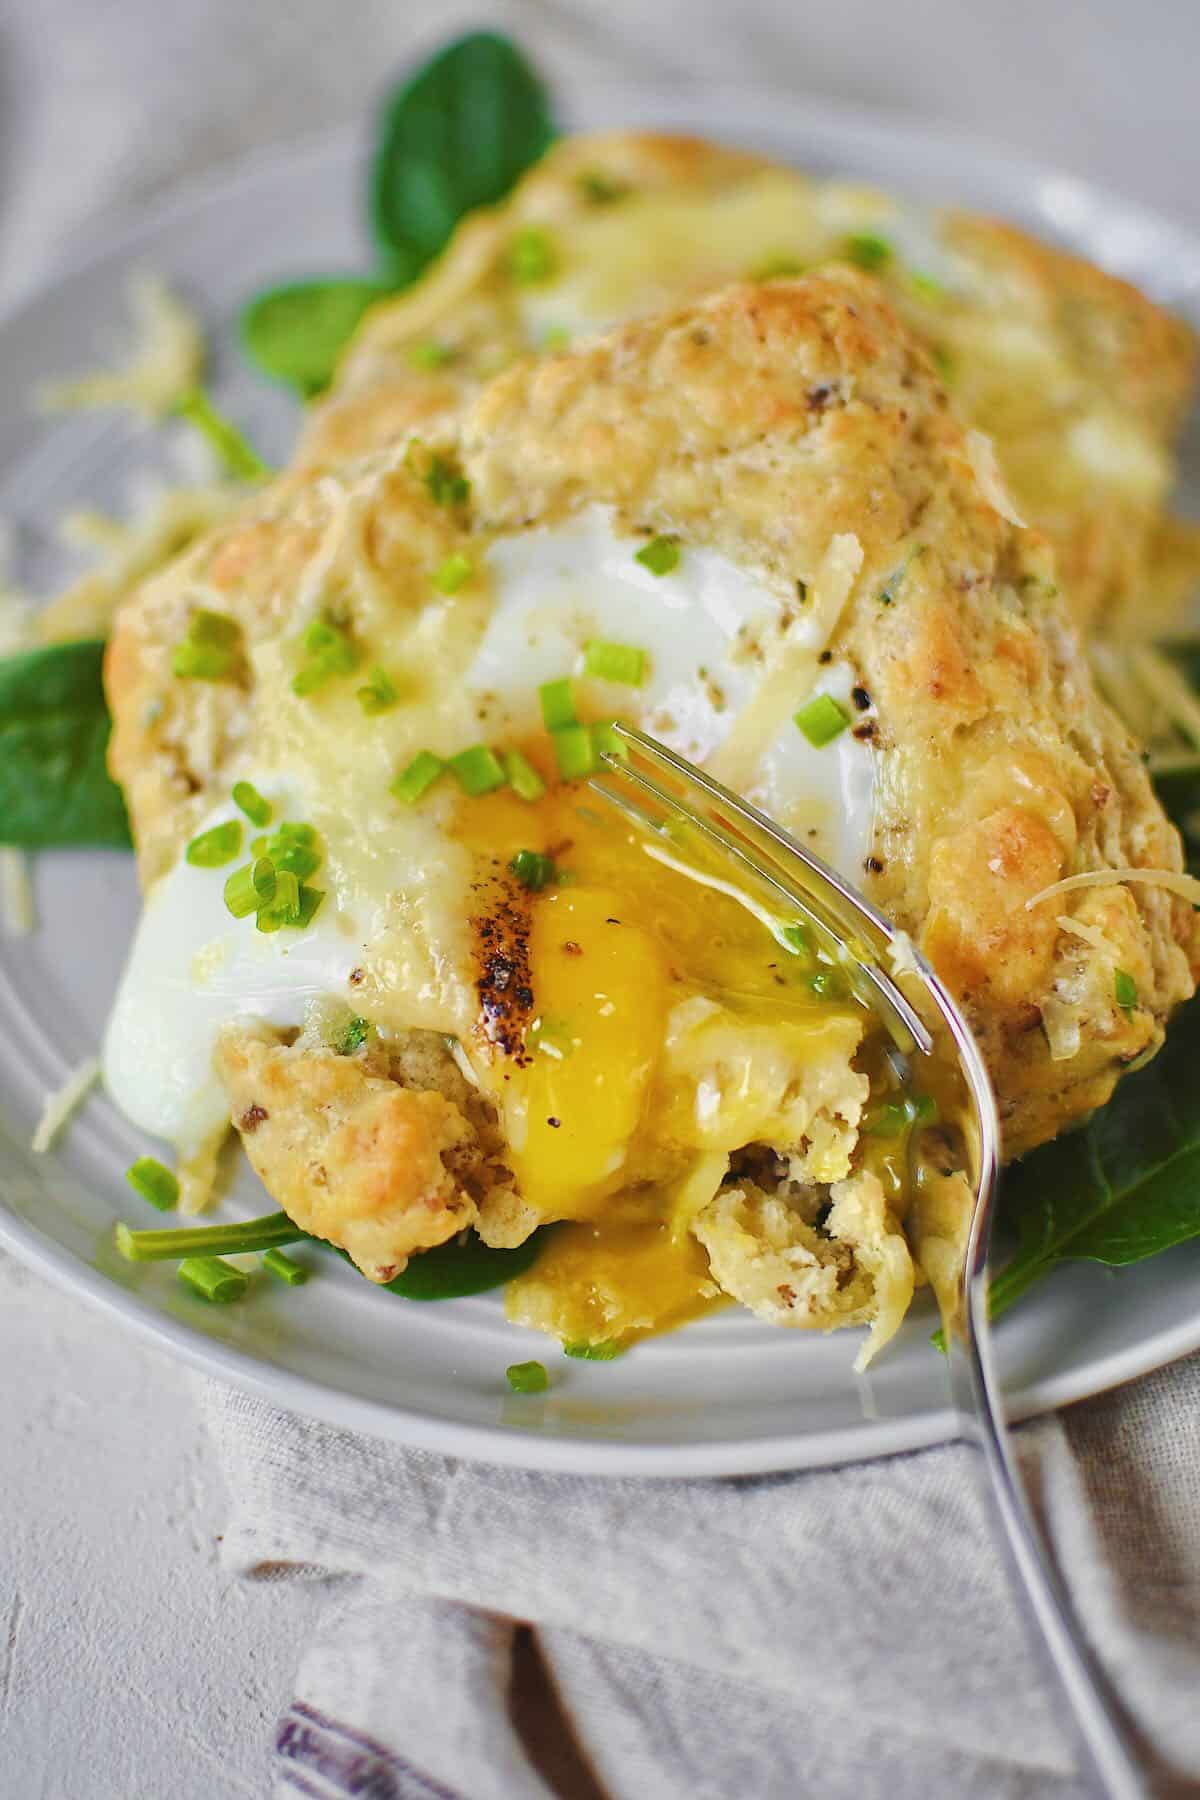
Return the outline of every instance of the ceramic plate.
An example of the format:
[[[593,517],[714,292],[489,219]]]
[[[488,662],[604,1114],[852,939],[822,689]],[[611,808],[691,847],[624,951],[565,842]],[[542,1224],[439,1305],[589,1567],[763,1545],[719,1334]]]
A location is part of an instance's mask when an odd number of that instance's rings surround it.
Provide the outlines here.
[[[299,1292],[261,1281],[246,1304],[214,1308],[182,1291],[170,1266],[120,1264],[109,1246],[116,1216],[154,1223],[121,1179],[129,1161],[149,1147],[100,1094],[85,1104],[52,1156],[34,1159],[26,1149],[44,1095],[97,1046],[139,906],[131,858],[105,852],[45,854],[34,865],[38,928],[31,940],[0,939],[0,1241],[44,1273],[209,1373],[252,1387],[284,1406],[444,1452],[577,1472],[682,1475],[748,1472],[849,1460],[929,1444],[954,1431],[943,1361],[928,1343],[934,1319],[919,1306],[867,1378],[852,1375],[855,1333],[823,1337],[777,1332],[731,1311],[642,1346],[613,1364],[587,1365],[549,1355],[556,1381],[545,1397],[511,1396],[503,1376],[507,1363],[548,1353],[544,1339],[508,1327],[496,1295],[429,1306],[404,1301],[372,1287],[330,1255],[314,1255],[320,1275]],[[237,303],[265,281],[367,267],[369,256],[360,212],[362,144],[339,136],[252,162],[108,238],[0,324],[0,517],[16,524],[21,577],[44,589],[65,573],[52,523],[72,505],[124,505],[140,473],[162,464],[162,440],[104,415],[47,423],[24,404],[36,383],[92,360],[125,329],[125,278],[136,265],[163,271],[202,309],[218,347],[219,395],[270,456],[284,458],[296,427],[292,403],[239,369],[228,348]],[[711,133],[814,169],[871,178],[911,193],[1005,213],[1125,274],[1200,323],[1200,243],[1162,220],[1011,155],[921,127],[812,106],[717,95],[687,101],[602,95],[575,109],[574,124],[646,124]],[[1013,1411],[1023,1415],[1104,1389],[1200,1346],[1200,1242],[1117,1274],[1084,1264],[1061,1271],[1000,1325],[998,1352]],[[263,1210],[262,1191],[245,1170],[226,1207],[242,1215]]]

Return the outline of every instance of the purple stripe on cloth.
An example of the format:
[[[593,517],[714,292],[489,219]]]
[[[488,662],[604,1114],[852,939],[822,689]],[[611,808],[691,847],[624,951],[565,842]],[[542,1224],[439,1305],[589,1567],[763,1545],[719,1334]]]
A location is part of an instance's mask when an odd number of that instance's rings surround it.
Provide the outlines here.
[[[291,1787],[308,1796],[313,1800],[328,1800],[328,1794],[314,1786],[292,1766],[286,1766],[281,1773],[281,1779]]]
[[[356,1800],[464,1800],[463,1796],[431,1778],[369,1735],[323,1714],[304,1702],[295,1701],[279,1723],[275,1745],[276,1755],[285,1762],[284,1777],[319,1800],[329,1800],[322,1791],[298,1779],[297,1765],[326,1784],[332,1795],[344,1795]]]

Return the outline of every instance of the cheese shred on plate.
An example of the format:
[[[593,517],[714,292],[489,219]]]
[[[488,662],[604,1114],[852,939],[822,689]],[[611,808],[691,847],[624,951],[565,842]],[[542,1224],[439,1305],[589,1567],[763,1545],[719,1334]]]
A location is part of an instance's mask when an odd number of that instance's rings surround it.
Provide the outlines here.
[[[31,1141],[31,1150],[36,1154],[46,1153],[97,1080],[100,1072],[99,1058],[93,1057],[87,1059],[75,1069],[61,1087],[46,1098],[38,1124]]]

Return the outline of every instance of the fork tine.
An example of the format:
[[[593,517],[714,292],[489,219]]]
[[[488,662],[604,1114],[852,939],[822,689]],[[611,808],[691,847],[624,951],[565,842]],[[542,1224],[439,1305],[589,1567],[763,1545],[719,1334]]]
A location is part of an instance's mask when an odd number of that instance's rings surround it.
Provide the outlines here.
[[[890,944],[896,937],[889,924],[834,873],[745,802],[640,731],[618,724],[615,730],[649,760],[656,770],[664,764],[689,793],[699,793],[699,804],[694,807],[613,753],[602,753],[607,773],[617,784],[630,783],[713,842],[726,857],[735,860],[817,929],[845,966],[848,961],[859,982],[859,999],[880,1009],[898,1046],[907,1053],[914,1045],[927,1055],[933,1051],[933,1038],[922,1018],[899,988],[868,956],[852,951],[847,941],[858,934],[846,931],[835,910],[823,903],[823,888],[832,888],[838,900],[851,907],[857,921],[867,923]],[[662,824],[613,788],[593,779],[589,784],[596,793],[644,828],[659,832]],[[709,811],[717,803],[733,811],[743,829],[748,824],[753,832],[750,849],[733,836],[718,813],[715,820]],[[801,865],[818,885],[818,898],[789,878],[781,863],[781,850]],[[870,999],[860,991],[864,983],[871,990]],[[764,837],[772,848],[763,848]]]

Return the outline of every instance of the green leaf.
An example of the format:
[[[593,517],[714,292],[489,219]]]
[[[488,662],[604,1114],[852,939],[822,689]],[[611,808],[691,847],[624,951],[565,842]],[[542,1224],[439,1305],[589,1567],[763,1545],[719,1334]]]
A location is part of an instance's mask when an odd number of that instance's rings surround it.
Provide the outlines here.
[[[98,641],[78,641],[29,651],[0,660],[0,842],[31,849],[77,846],[129,847],[131,841],[123,797],[107,773],[106,756],[110,727],[101,678],[104,645]]]
[[[1085,1259],[1123,1267],[1200,1235],[1200,1087],[1195,1078],[1200,1062],[1200,1000],[1193,1000],[1173,1019],[1163,1051],[1145,1068],[1124,1078],[1113,1097],[1083,1131],[1064,1136],[1025,1157],[1006,1174],[1001,1196],[1002,1215],[1018,1235],[1018,1252],[992,1285],[992,1313],[998,1317],[1035,1281],[1065,1259]]]
[[[415,1301],[436,1301],[473,1295],[502,1285],[532,1267],[541,1247],[543,1233],[539,1230],[517,1248],[497,1249],[487,1245],[473,1233],[463,1243],[455,1240],[422,1252],[413,1258],[406,1269],[386,1286],[389,1291]]]
[[[263,374],[294,387],[307,399],[329,385],[339,355],[368,308],[392,291],[392,285],[380,281],[347,277],[299,282],[266,290],[244,306],[239,319],[240,340],[248,357]]]
[[[542,155],[555,135],[546,94],[536,74],[509,40],[491,32],[474,32],[454,41],[427,63],[386,105],[370,180],[371,225],[381,253],[415,275],[445,246],[459,221],[475,208],[496,204]]]

